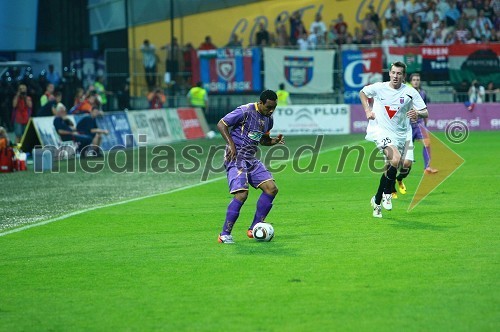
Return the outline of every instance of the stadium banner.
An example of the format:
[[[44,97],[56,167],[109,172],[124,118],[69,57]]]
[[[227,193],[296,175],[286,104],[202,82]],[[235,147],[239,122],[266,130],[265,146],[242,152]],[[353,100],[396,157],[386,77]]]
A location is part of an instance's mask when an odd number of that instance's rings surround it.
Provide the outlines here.
[[[265,87],[276,90],[281,82],[285,84],[285,89],[292,93],[306,93],[310,94],[319,93],[330,93],[334,90],[333,75],[334,61],[335,51],[331,50],[299,51],[295,50],[268,48],[264,48]]]
[[[330,104],[328,105],[294,105],[283,107],[278,107],[273,114],[274,124],[272,132],[276,134],[281,133],[285,135],[310,135],[314,134],[337,135],[350,133],[350,106],[345,104],[336,105]]]
[[[423,63],[421,48],[419,47],[388,47],[387,60],[387,65],[390,66],[390,64],[399,61],[404,62],[407,66],[407,73],[422,72],[422,61]]]
[[[202,50],[192,53],[193,82],[202,82],[205,89],[210,93],[260,92],[262,88],[260,71],[261,67],[261,52],[260,48],[221,48],[213,50]]]
[[[202,123],[195,109],[196,108],[178,108],[177,113],[181,123],[181,127],[184,133],[186,139],[196,139],[205,137],[206,133],[203,129]]]
[[[110,113],[105,113],[101,116],[96,118],[98,128],[108,130],[110,134],[106,135],[102,135],[101,148],[105,151],[122,148],[124,147],[129,148],[136,146],[136,142],[129,123],[127,115],[125,112],[108,112]],[[78,123],[81,119],[91,115],[83,115],[79,114],[74,116],[76,123]]]
[[[344,86],[344,102],[348,104],[360,104],[359,92],[363,87],[369,84],[383,80],[382,71],[383,64],[382,61],[382,50],[380,49],[352,50],[342,51],[343,76]]]
[[[455,45],[449,46],[449,76],[452,84],[457,84],[466,79],[469,83],[473,80],[478,79],[484,87],[491,81],[496,83],[500,82],[500,43],[494,44],[477,44]]]
[[[427,128],[432,132],[442,132],[446,130],[447,126],[453,123],[467,126],[468,130],[477,131],[481,131],[500,130],[500,114],[497,109],[500,109],[500,103],[490,103],[476,104],[473,111],[469,111],[466,105],[460,103],[428,104],[429,112],[429,118],[427,122]],[[362,133],[366,132],[366,128],[368,123],[362,105],[351,105],[351,133]]]

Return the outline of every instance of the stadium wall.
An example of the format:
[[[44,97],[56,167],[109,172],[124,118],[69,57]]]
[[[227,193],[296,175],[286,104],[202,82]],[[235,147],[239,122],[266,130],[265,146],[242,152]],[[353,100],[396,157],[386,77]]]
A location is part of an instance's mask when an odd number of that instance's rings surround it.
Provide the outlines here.
[[[381,18],[391,2],[387,0],[375,0],[371,1],[361,0],[338,1],[318,0],[303,1],[299,0],[274,0],[272,1],[263,1],[251,4],[197,14],[174,19],[174,36],[178,38],[180,44],[192,43],[195,48],[204,40],[205,36],[210,35],[214,44],[221,48],[228,43],[232,33],[236,33],[242,41],[243,45],[253,44],[254,39],[260,23],[264,23],[269,32],[274,33],[279,23],[284,21],[288,29],[288,19],[293,12],[298,10],[302,12],[302,19],[307,30],[314,19],[316,12],[322,13],[323,21],[328,25],[337,19],[339,13],[344,14],[344,21],[352,28],[360,25],[367,11],[371,2]],[[157,46],[166,44],[170,42],[172,32],[170,20],[157,22],[129,28],[129,47],[139,49],[144,39],[148,39]]]

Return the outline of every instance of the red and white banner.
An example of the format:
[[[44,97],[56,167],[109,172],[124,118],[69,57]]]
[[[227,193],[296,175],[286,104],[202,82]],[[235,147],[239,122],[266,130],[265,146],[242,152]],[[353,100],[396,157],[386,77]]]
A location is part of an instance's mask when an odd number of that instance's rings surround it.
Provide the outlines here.
[[[205,134],[201,123],[194,108],[178,108],[177,111],[186,139],[191,139],[204,138]]]

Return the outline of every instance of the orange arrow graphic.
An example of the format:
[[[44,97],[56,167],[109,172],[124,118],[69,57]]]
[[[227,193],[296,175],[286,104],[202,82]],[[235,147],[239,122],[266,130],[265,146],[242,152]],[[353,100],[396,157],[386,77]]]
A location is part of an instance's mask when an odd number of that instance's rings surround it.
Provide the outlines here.
[[[409,212],[414,208],[426,197],[459,168],[465,161],[465,160],[451,149],[434,135],[429,132],[429,136],[432,142],[432,167],[438,169],[439,173],[430,174],[424,173],[416,190],[408,209]]]

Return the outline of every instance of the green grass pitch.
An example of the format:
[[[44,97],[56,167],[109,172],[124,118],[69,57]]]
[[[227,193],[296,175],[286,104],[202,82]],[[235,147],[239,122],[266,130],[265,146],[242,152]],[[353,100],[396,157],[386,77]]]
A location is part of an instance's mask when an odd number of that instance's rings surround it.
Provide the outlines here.
[[[461,144],[446,143],[465,160],[464,164],[414,209],[406,212],[421,177],[421,145],[415,151],[417,161],[406,183],[409,193],[394,200],[394,211],[385,211],[381,220],[372,217],[369,201],[380,177],[368,169],[368,158],[364,158],[360,171],[355,172],[355,155],[349,156],[342,172],[337,172],[343,145],[361,144],[369,153],[374,147],[359,135],[325,137],[314,167],[310,172],[303,171],[311,162],[311,155],[279,164],[285,169],[273,173],[280,191],[268,219],[275,227],[275,238],[270,243],[259,243],[245,237],[260,191],[252,190],[233,231],[236,245],[221,245],[216,242],[230,198],[223,172],[209,175],[208,182],[200,184],[201,170],[186,175],[180,172],[113,174],[107,170],[97,174],[76,173],[38,174],[31,172],[0,175],[3,196],[0,211],[0,331],[442,331],[500,331],[499,161],[500,142],[497,132],[471,132],[467,141]],[[286,137],[292,155],[304,144],[313,145],[316,137]],[[177,152],[190,143],[201,146],[204,151],[223,142],[218,139],[174,144]],[[83,209],[89,209],[47,224],[15,232],[11,231]],[[101,208],[95,207],[147,195],[151,197]],[[198,159],[206,160],[205,152]]]

